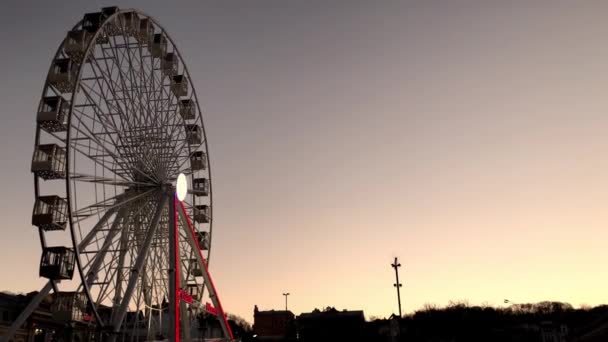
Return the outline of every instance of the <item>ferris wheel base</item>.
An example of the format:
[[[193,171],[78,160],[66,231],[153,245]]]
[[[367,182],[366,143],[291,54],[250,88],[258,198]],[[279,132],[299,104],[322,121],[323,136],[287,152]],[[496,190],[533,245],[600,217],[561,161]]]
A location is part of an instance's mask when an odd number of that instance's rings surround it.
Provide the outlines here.
[[[170,206],[170,222],[169,227],[171,240],[170,245],[170,252],[173,256],[173,267],[170,271],[171,275],[170,280],[170,288],[173,295],[170,301],[170,338],[161,341],[177,342],[181,341],[196,342],[201,341],[228,342],[235,341],[224,310],[221,303],[199,243],[195,229],[183,203],[175,195],[171,195],[173,201],[168,201]],[[213,304],[204,305],[185,295],[185,289],[180,289],[179,250],[179,228],[182,227],[193,250],[199,251],[195,255],[199,264],[203,265],[201,271],[204,282],[209,291],[209,297]],[[179,316],[186,304],[197,308],[201,308],[217,317],[225,338],[191,338],[187,320],[181,320]],[[56,281],[50,280],[46,284],[21,313],[13,323],[5,335],[0,338],[0,342],[9,342],[17,331],[25,322],[42,301],[52,290]],[[122,333],[116,326],[99,327],[108,342],[116,341]]]

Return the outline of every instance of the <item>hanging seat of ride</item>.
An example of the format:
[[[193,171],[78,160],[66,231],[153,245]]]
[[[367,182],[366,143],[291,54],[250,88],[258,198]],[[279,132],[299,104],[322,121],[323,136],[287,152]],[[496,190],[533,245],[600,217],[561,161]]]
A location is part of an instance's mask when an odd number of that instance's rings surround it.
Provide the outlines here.
[[[37,122],[44,131],[51,132],[59,132],[67,130],[67,116],[70,106],[70,102],[65,100],[60,96],[52,96],[48,97],[42,97],[37,114]]]
[[[127,12],[123,13],[121,18],[124,24],[124,30],[126,34],[133,36],[137,36],[137,35],[139,31],[140,19],[136,12]]]
[[[193,180],[193,193],[197,196],[208,196],[209,194],[209,183],[208,179],[204,178],[197,178]]]
[[[154,34],[154,27],[152,23],[149,18],[139,19],[139,28],[137,32],[136,37],[141,43],[149,43]]]
[[[196,222],[201,223],[209,223],[210,211],[210,207],[207,205],[196,205],[194,209],[194,213],[193,217]]]
[[[94,12],[92,13],[86,13],[83,18],[82,25],[82,29],[86,31],[91,34],[95,34],[105,19],[107,17],[101,12]],[[97,35],[96,42],[100,44],[106,44],[110,41],[108,35],[106,32],[102,32]]]
[[[165,35],[161,33],[156,33],[158,34],[154,34],[152,41],[150,45],[150,51],[152,56],[158,58],[164,57],[162,58],[164,59],[167,49],[168,44],[167,43],[167,39]]]
[[[189,295],[196,299],[197,297],[198,299],[200,292],[201,294],[201,286],[195,283],[190,283],[188,284],[187,285],[187,290],[186,288],[188,295]]]
[[[200,145],[202,142],[202,130],[200,126],[196,124],[188,124],[186,125],[185,126],[187,143],[191,145]]]
[[[63,93],[71,92],[77,77],[78,68],[77,67],[77,63],[72,61],[70,58],[61,58],[53,60],[53,65],[50,72],[48,76],[49,83],[58,90]]]
[[[191,154],[190,160],[191,164],[190,165],[191,169],[195,171],[198,170],[205,170],[206,168],[206,154],[202,151],[196,151]]]
[[[183,119],[184,120],[191,120],[195,119],[195,107],[194,103],[195,102],[190,99],[183,99],[185,100],[180,100],[179,105],[179,111],[180,115]]]
[[[182,96],[187,96],[188,92],[188,80],[186,76],[184,75],[176,75],[172,77],[171,84],[170,88],[174,95],[178,98]]]
[[[86,295],[84,292],[58,292],[53,295],[53,302],[51,306],[52,319],[60,322],[81,322],[85,320],[87,304],[88,303]]]
[[[54,247],[47,247],[43,248],[39,270],[39,276],[53,280],[59,280],[72,279],[74,271],[75,259],[75,254],[73,249],[61,246],[56,246]]]
[[[121,23],[120,19],[113,20],[104,26],[105,33],[110,36],[115,36],[121,34],[121,29],[120,25]],[[120,9],[116,6],[111,6],[109,7],[102,7],[101,11],[104,20],[116,13]],[[121,16],[123,15],[118,15]]]
[[[161,69],[164,76],[172,77],[177,74],[178,70],[179,62],[177,54],[173,52],[170,52],[165,54],[161,61]],[[165,41],[165,51],[166,49],[166,39]]]
[[[68,32],[64,46],[64,52],[73,60],[82,61],[87,46],[92,36],[88,31],[84,30],[80,30],[72,30]]]
[[[191,265],[190,273],[191,275],[199,277],[199,276],[203,276],[203,274],[202,269],[201,269],[197,259],[195,258],[191,259],[190,260],[190,267]]]
[[[32,218],[32,225],[36,226],[46,231],[61,230],[65,230],[67,223],[67,203],[66,199],[56,196],[40,196],[36,198],[34,206]]]
[[[202,250],[209,250],[210,245],[209,242],[209,236],[208,232],[201,231],[203,232],[197,232],[196,234],[199,247]]]
[[[66,174],[66,153],[65,149],[55,144],[44,144],[36,146],[33,156],[31,167],[31,171],[36,175],[46,180],[53,179],[58,179],[65,178]]]

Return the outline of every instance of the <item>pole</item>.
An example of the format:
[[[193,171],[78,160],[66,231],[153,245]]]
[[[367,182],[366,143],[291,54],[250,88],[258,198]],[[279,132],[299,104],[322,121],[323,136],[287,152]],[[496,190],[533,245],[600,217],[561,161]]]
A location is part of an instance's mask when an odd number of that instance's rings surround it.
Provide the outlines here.
[[[169,212],[169,266],[169,317],[170,323],[169,342],[180,342],[180,316],[179,318],[180,312],[179,305],[180,301],[178,293],[179,289],[179,264],[180,260],[179,255],[179,243],[177,205],[177,196],[173,194]]]
[[[285,311],[288,311],[288,295],[289,297],[290,293],[283,293],[283,296],[285,296]]]
[[[399,314],[400,318],[402,317],[402,313],[400,295],[400,288],[403,285],[399,282],[399,278],[398,267],[401,267],[401,265],[402,264],[398,263],[398,260],[396,256],[394,263],[390,265],[395,269],[396,283],[393,285],[396,287],[397,291],[398,306],[399,310]]]

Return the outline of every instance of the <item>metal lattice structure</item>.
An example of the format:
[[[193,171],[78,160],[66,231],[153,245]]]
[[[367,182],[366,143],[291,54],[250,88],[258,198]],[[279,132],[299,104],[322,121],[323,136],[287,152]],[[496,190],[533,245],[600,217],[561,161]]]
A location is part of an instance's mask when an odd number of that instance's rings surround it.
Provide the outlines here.
[[[43,251],[39,275],[49,279],[49,283],[40,293],[54,291],[56,316],[88,327],[105,341],[128,336],[134,340],[150,340],[160,336],[178,339],[181,324],[181,340],[189,340],[190,323],[199,310],[206,295],[224,316],[207,270],[212,244],[212,192],[207,141],[199,102],[185,63],[173,40],[156,20],[142,12],[108,7],[94,13],[89,13],[69,31],[53,57],[43,89],[36,117],[36,135],[31,170],[34,175],[35,197],[32,224],[38,228]],[[190,190],[183,202],[176,200],[174,183],[180,174],[186,175]],[[224,319],[220,319],[226,337],[232,337]],[[184,292],[188,298],[187,303],[178,299]]]

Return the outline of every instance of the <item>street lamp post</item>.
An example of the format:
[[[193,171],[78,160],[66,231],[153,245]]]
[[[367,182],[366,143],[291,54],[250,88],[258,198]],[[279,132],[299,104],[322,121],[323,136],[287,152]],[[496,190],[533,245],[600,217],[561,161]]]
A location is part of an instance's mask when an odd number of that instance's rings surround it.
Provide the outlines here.
[[[283,296],[285,296],[285,311],[289,310],[288,309],[288,296],[291,294],[287,292],[288,293],[283,293]]]
[[[402,315],[401,305],[400,294],[400,288],[403,285],[399,282],[398,267],[401,267],[401,265],[398,261],[397,257],[395,257],[395,260],[393,264],[390,265],[395,269],[396,281],[394,285],[397,289],[398,304],[399,310],[399,316],[401,319]]]

